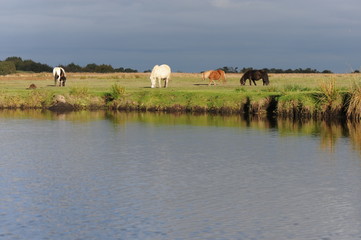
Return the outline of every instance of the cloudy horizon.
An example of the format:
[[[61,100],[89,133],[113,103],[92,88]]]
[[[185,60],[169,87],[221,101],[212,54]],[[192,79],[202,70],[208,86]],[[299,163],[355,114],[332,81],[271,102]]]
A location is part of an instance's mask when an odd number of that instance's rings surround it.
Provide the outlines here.
[[[230,67],[277,68],[285,69],[310,68],[320,70],[330,70],[334,72],[349,72],[360,69],[361,63],[360,50],[361,30],[361,3],[355,0],[335,1],[318,0],[314,1],[272,0],[203,0],[195,1],[155,0],[151,1],[141,0],[106,0],[102,1],[88,0],[34,0],[26,2],[18,0],[11,0],[2,4],[0,18],[2,29],[0,59],[16,56],[55,66],[60,64],[65,65],[73,63],[83,66],[90,63],[109,64],[115,67],[128,67],[141,71],[149,69],[156,64],[168,63],[173,71],[194,72],[226,66]]]

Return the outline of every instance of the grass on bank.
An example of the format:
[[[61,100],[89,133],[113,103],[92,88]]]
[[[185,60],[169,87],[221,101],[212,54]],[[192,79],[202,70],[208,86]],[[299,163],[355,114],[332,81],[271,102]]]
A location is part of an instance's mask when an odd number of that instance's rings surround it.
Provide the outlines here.
[[[55,87],[50,73],[33,74],[29,73],[20,73],[0,77],[0,108],[45,108],[53,104],[53,95],[63,95],[67,101],[78,109],[109,107],[115,109],[121,108],[149,110],[166,110],[171,108],[182,111],[223,111],[227,112],[246,111],[253,113],[258,113],[277,110],[280,115],[289,116],[312,116],[326,112],[337,114],[345,110],[348,117],[360,118],[361,88],[360,89],[361,75],[355,74],[270,74],[270,86],[262,86],[262,82],[258,81],[256,86],[240,86],[239,81],[242,74],[227,74],[227,84],[221,84],[217,82],[217,86],[208,86],[208,81],[202,81],[200,74],[186,73],[173,73],[168,89],[150,89],[149,73],[123,73],[105,74],[83,73],[68,73],[68,79],[65,87]],[[32,83],[38,87],[34,90],[27,89]]]

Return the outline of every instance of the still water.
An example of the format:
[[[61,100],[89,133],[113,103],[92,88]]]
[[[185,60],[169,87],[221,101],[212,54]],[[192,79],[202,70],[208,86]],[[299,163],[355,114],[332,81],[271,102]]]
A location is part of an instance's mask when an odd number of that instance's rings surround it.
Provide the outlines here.
[[[152,239],[268,239],[275,240],[292,239],[347,240],[361,239],[361,129],[359,125],[346,124],[342,125],[317,122],[270,121],[255,119],[246,121],[239,116],[200,116],[132,113],[80,112],[64,114],[33,111],[1,111],[0,119],[0,240],[28,239],[32,240],[47,239],[72,240],[79,239]]]

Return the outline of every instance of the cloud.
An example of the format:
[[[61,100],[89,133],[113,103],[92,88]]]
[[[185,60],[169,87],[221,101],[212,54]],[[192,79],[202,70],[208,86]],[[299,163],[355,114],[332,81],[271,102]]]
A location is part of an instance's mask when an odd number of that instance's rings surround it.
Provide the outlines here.
[[[210,4],[214,7],[228,9],[238,9],[254,7],[259,7],[263,4],[264,5],[268,3],[265,1],[260,1],[256,0],[252,1],[244,1],[226,0],[212,0]]]
[[[336,66],[337,57],[329,57],[339,55],[356,62],[361,61],[357,53],[361,49],[358,43],[361,39],[361,18],[359,14],[361,7],[357,0],[335,1],[337,0],[303,1],[275,0],[201,0],[197,1],[189,0],[178,1],[174,0],[106,0],[102,1],[92,0],[65,0],[61,1],[43,0],[24,1],[20,0],[12,0],[2,4],[0,11],[0,21],[2,25],[2,46],[5,50],[0,53],[3,58],[12,55],[31,58],[35,56],[51,64],[56,64],[76,61],[80,64],[92,62],[118,65],[122,64],[135,68],[143,68],[147,62],[152,66],[156,62],[172,62],[177,65],[176,69],[184,71],[201,71],[205,65],[220,66],[228,64],[234,66],[270,66],[277,64],[281,68],[294,63],[294,68],[298,67],[303,62],[309,66],[323,64],[326,69],[328,65]],[[324,55],[324,64],[320,61]]]

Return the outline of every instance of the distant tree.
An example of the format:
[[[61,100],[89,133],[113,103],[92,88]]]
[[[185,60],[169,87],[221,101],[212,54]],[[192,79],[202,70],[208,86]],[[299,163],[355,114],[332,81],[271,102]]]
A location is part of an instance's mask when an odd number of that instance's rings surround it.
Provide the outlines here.
[[[240,72],[243,73],[244,73],[250,70],[254,70],[253,69],[252,67],[246,67],[248,68],[245,67],[241,69]]]
[[[116,72],[123,72],[130,73],[134,73],[139,72],[137,70],[129,68],[125,68],[121,67],[113,70]]]
[[[97,65],[94,63],[90,64],[87,64],[84,69],[84,72],[96,72]]]
[[[13,62],[15,65],[17,71],[22,71],[41,72],[45,72],[52,71],[52,67],[49,66],[49,65],[36,62],[35,62],[32,60],[22,60],[22,58],[18,57],[8,57],[6,60],[6,61]]]
[[[238,73],[238,67],[231,67],[225,66],[221,68],[217,68],[220,70],[222,70],[226,73]]]
[[[13,56],[14,57],[10,57],[6,58],[5,62],[6,61],[9,61],[14,63],[17,70],[23,61],[21,57],[17,57]]]
[[[273,68],[267,69],[269,68],[265,68],[261,69],[264,70],[268,72],[269,73],[321,73],[316,69],[309,68],[303,69],[304,68],[290,69],[290,68],[285,70],[283,69]],[[242,68],[240,72],[244,72],[243,73],[249,70],[253,70],[254,69],[250,67],[246,68]],[[329,70],[324,70],[323,73],[333,73]]]
[[[0,61],[0,75],[5,75],[15,73],[16,71],[15,63],[11,61]]]
[[[64,69],[68,72],[83,72],[84,70],[85,69],[80,66],[74,63],[71,63],[66,66],[64,66]]]
[[[110,73],[114,72],[114,70],[112,66],[111,65],[101,64],[102,65],[98,65],[95,69],[95,72],[100,73]]]

